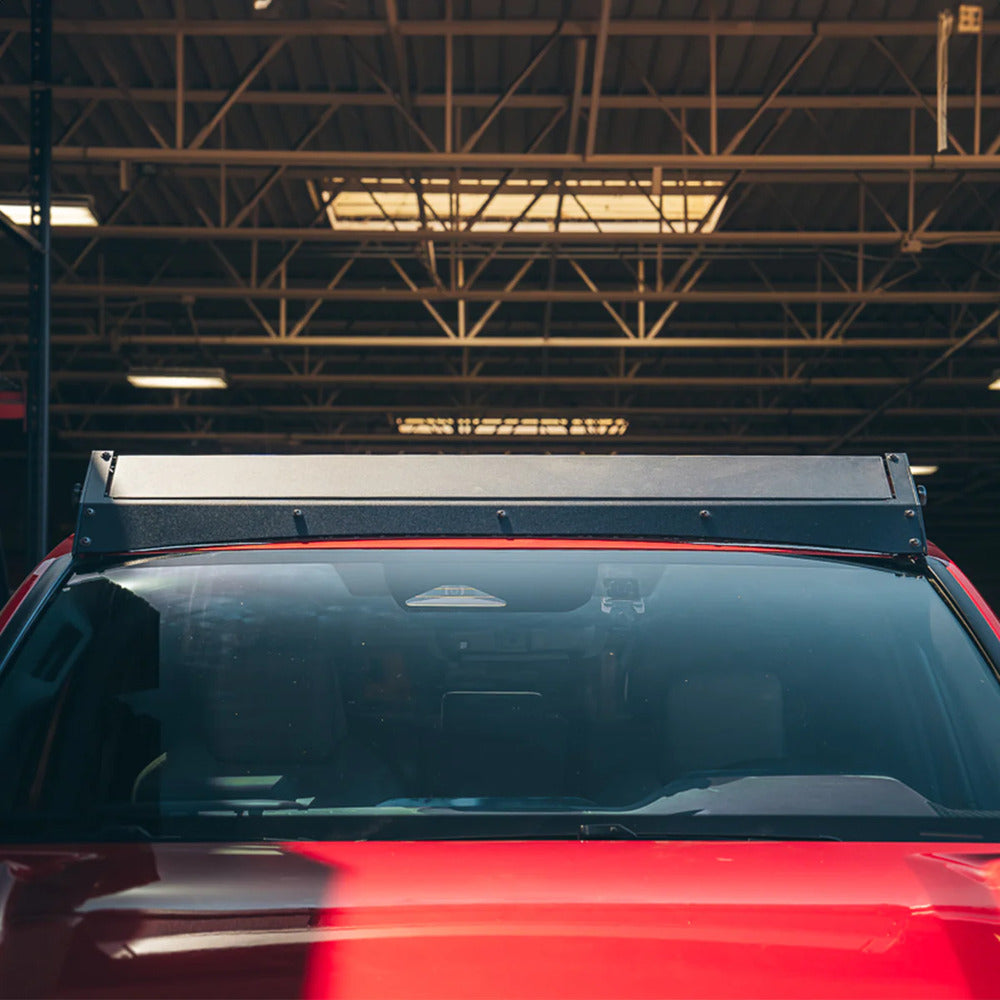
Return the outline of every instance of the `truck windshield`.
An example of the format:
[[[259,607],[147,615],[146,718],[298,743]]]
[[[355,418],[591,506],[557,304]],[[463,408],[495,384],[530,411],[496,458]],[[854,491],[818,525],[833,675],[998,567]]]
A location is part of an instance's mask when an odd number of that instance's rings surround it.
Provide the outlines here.
[[[738,551],[554,548],[420,549],[303,547],[209,552],[146,558],[73,576],[62,586],[0,673],[0,834],[4,839],[173,836],[196,838],[563,835],[789,835],[885,838],[991,832],[1000,814],[1000,685],[975,643],[927,578],[870,561]]]

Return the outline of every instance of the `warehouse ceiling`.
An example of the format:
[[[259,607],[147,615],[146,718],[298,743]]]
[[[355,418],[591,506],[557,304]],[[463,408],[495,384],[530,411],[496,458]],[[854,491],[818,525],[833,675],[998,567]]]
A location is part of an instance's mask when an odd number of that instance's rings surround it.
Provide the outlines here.
[[[912,460],[941,466],[942,496],[969,520],[990,518],[1000,476],[1000,395],[986,388],[1000,363],[1000,174],[1000,17],[987,3],[982,31],[951,35],[944,150],[938,153],[938,2],[724,2],[629,0],[217,0],[60,0],[53,32],[54,196],[91,206],[97,225],[58,226],[53,232],[53,454],[74,461],[94,446],[141,450],[493,450],[731,452],[908,452]],[[27,192],[29,67],[27,0],[7,0],[0,16],[0,202]],[[26,377],[27,258],[13,238],[0,243],[0,375],[19,387]],[[222,368],[227,389],[141,389],[126,381],[130,369]],[[23,432],[11,422],[0,428],[0,449],[23,454]]]

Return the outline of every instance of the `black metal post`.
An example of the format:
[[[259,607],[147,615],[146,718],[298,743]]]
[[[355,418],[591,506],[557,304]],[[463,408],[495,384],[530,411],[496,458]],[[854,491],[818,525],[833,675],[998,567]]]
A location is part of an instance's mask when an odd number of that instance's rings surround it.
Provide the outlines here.
[[[31,0],[30,43],[31,86],[30,97],[30,175],[31,229],[38,246],[30,251],[29,320],[29,370],[27,400],[27,453],[28,460],[26,557],[29,566],[43,558],[47,550],[49,446],[50,318],[51,108],[51,60],[52,0]]]

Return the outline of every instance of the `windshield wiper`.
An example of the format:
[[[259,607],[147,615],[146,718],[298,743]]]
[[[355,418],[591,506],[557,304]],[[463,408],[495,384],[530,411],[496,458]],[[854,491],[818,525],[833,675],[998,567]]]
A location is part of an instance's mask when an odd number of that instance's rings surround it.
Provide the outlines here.
[[[297,799],[273,799],[233,798],[206,800],[199,800],[191,802],[166,802],[161,804],[169,807],[178,806],[188,807],[198,815],[223,811],[232,811],[241,816],[259,816],[266,812],[285,811],[308,811],[315,799],[310,797]]]
[[[265,813],[280,811],[305,812],[312,808],[314,797],[304,797],[296,799],[279,799],[245,797],[241,798],[218,798],[172,799],[151,803],[136,803],[125,805],[113,804],[102,807],[101,814],[127,824],[138,819],[171,819],[200,816],[213,813],[232,812],[240,816],[259,816]]]
[[[589,823],[581,824],[578,829],[579,837],[582,840],[635,839],[639,839],[639,834],[628,826],[615,822],[609,823]]]
[[[699,829],[695,827],[667,830],[653,826],[648,830],[637,830],[620,823],[619,822],[583,824],[578,828],[578,835],[580,840],[606,840],[629,839],[660,840],[721,840],[746,841],[839,841],[843,838],[830,834],[815,834],[756,832]]]

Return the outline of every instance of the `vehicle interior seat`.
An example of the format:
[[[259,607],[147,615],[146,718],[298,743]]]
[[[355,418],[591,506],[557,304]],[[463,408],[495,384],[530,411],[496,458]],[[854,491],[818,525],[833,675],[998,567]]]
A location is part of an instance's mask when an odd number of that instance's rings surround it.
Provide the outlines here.
[[[167,754],[158,781],[160,798],[279,799],[314,798],[316,805],[370,805],[398,796],[400,787],[389,769],[370,746],[348,731],[336,666],[337,650],[333,625],[321,612],[297,606],[257,608],[234,599],[206,602],[206,609],[185,616],[182,629],[164,628],[161,644],[161,698],[168,702],[161,715],[162,745]]]
[[[739,769],[746,767],[780,768],[785,755],[783,684],[775,673],[762,670],[737,670],[721,668],[689,671],[673,675],[667,684],[664,701],[664,718],[661,758],[664,780],[668,782],[693,772]]]
[[[441,699],[441,742],[434,794],[445,797],[557,797],[565,795],[568,751],[568,723],[562,716],[547,710],[542,693],[535,691],[447,691]]]

